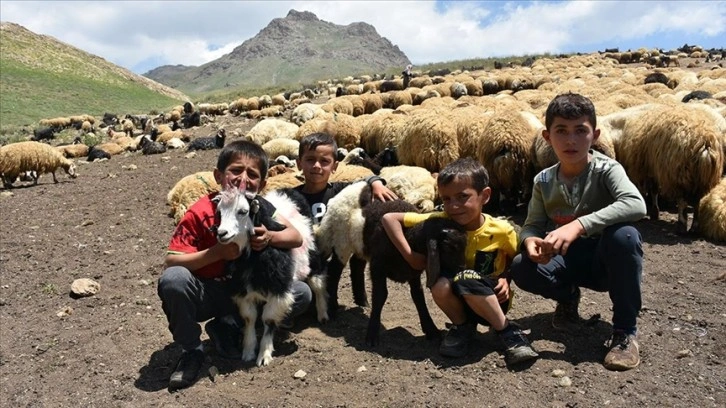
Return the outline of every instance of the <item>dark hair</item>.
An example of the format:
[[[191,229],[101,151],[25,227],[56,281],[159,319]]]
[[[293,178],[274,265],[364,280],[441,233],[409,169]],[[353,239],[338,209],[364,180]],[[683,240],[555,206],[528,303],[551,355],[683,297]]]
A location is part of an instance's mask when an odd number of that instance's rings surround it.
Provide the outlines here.
[[[319,146],[324,146],[328,145],[332,146],[334,152],[333,155],[335,161],[336,156],[335,152],[336,152],[338,148],[337,144],[332,136],[327,133],[317,132],[318,133],[313,133],[306,136],[300,141],[299,148],[298,157],[302,158],[302,157],[306,151],[315,150]]]
[[[574,93],[559,94],[551,101],[547,108],[545,116],[545,127],[549,131],[556,117],[560,117],[566,119],[575,119],[586,116],[593,129],[596,129],[596,115],[595,108],[591,100],[584,96]]]
[[[452,182],[456,179],[463,180],[468,180],[471,185],[476,191],[480,191],[489,186],[489,177],[487,169],[478,161],[470,157],[461,158],[445,166],[438,175],[437,180],[437,184],[442,185],[446,185]]]
[[[264,181],[267,175],[268,167],[268,158],[266,153],[259,144],[245,140],[235,140],[224,147],[218,156],[217,165],[217,169],[222,172],[224,172],[231,162],[235,159],[240,156],[251,158],[257,160],[262,180]]]

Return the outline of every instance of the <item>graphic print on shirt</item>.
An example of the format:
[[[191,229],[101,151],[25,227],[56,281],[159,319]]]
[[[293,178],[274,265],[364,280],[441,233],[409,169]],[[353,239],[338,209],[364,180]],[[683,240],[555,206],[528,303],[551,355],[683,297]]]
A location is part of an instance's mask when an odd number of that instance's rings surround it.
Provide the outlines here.
[[[498,250],[490,251],[484,251],[478,250],[475,255],[474,270],[478,272],[482,277],[492,277],[495,272],[495,267],[494,262],[496,258]]]
[[[319,225],[321,223],[322,219],[325,214],[327,210],[327,207],[325,203],[319,202],[321,203],[316,203],[311,206],[312,213],[314,222],[315,225]]]

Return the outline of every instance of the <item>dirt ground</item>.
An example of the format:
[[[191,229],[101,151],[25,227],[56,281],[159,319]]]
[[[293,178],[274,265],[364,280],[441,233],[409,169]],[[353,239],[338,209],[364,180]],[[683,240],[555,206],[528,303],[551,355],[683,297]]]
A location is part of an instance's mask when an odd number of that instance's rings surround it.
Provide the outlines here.
[[[110,161],[78,165],[78,178],[70,180],[63,174],[56,185],[48,174],[37,185],[0,191],[0,385],[2,406],[103,407],[241,406],[246,407],[406,407],[410,406],[455,407],[726,406],[726,312],[724,308],[726,245],[675,235],[675,215],[664,211],[660,221],[643,220],[637,224],[644,238],[643,310],[639,320],[642,365],[630,372],[610,372],[602,367],[603,343],[609,335],[611,310],[607,294],[584,290],[581,314],[586,317],[599,313],[602,318],[573,337],[554,332],[549,324],[555,303],[520,291],[509,317],[531,330],[530,338],[542,357],[530,365],[514,369],[506,368],[497,338],[480,325],[470,356],[450,360],[437,355],[438,343],[425,340],[406,286],[389,282],[389,299],[383,310],[380,346],[371,350],[364,342],[369,310],[353,304],[349,277],[345,271],[339,292],[342,307],[336,319],[321,327],[311,314],[299,320],[292,331],[276,336],[275,360],[266,368],[220,358],[203,334],[207,360],[196,385],[171,394],[167,389],[168,378],[182,350],[172,342],[156,291],[166,247],[174,227],[166,202],[166,193],[182,176],[213,167],[218,151],[206,151],[188,159],[178,150],[163,155],[143,156],[139,153],[113,157]],[[77,278],[94,278],[102,287],[94,297],[71,299],[70,285]],[[440,329],[447,320],[426,295],[430,311]],[[195,131],[205,135],[214,133],[208,125]],[[512,220],[521,225],[523,213]],[[300,369],[307,375],[295,378]]]

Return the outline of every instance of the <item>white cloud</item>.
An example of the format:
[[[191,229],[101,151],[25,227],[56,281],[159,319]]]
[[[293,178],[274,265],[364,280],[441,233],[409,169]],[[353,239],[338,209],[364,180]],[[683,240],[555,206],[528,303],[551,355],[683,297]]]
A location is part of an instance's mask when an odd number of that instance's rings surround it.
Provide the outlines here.
[[[290,9],[311,11],[323,20],[342,25],[363,21],[373,25],[379,33],[401,49],[415,64],[481,57],[500,56],[602,49],[604,44],[673,47],[686,42],[722,47],[726,23],[726,2],[696,1],[661,2],[577,1],[551,2],[475,2],[391,1],[383,2],[235,1],[139,2],[112,1],[104,2],[32,2],[3,0],[0,4],[0,15],[4,21],[16,22],[37,33],[46,34],[127,68],[143,71],[165,64],[200,65],[220,57],[255,35],[273,19],[284,17]],[[680,44],[646,44],[642,42],[657,42],[664,37]]]

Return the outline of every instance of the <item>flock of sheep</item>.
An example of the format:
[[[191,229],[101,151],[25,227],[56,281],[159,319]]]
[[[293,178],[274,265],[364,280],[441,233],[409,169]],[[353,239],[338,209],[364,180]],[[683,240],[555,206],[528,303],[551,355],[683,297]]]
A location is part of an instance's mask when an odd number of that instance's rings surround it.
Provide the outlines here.
[[[726,76],[726,70],[719,66],[695,72],[678,67],[629,66],[610,55],[593,54],[554,59],[540,58],[528,66],[517,66],[488,71],[456,71],[438,77],[416,72],[405,90],[402,79],[378,80],[365,76],[334,81],[320,81],[316,90],[239,99],[226,103],[180,106],[158,118],[147,118],[153,124],[140,129],[131,117],[107,126],[108,144],[127,137],[141,144],[150,126],[156,128],[155,142],[169,149],[176,138],[186,144],[183,131],[170,128],[194,111],[197,123],[227,115],[242,116],[259,121],[248,133],[226,129],[234,137],[245,137],[262,145],[273,163],[267,189],[297,185],[302,183],[294,165],[300,138],[313,132],[329,132],[342,150],[349,153],[334,178],[350,181],[375,172],[387,171],[386,180],[399,180],[400,195],[423,211],[431,211],[436,200],[433,174],[459,157],[476,157],[490,171],[495,210],[510,211],[528,200],[534,174],[557,160],[541,136],[544,112],[550,100],[559,93],[574,92],[590,97],[596,107],[601,135],[594,148],[620,161],[649,203],[651,219],[658,217],[658,196],[678,205],[679,230],[686,231],[688,208],[694,212],[690,230],[717,241],[726,241]],[[219,188],[209,174],[189,175],[168,193],[173,216],[177,221],[191,202],[201,195]],[[62,153],[56,159],[20,165],[18,149],[10,145],[0,148],[0,171],[7,186],[24,171],[51,172],[58,168],[71,168]],[[381,156],[395,151],[394,159],[381,160]],[[135,126],[127,134],[128,122]]]

